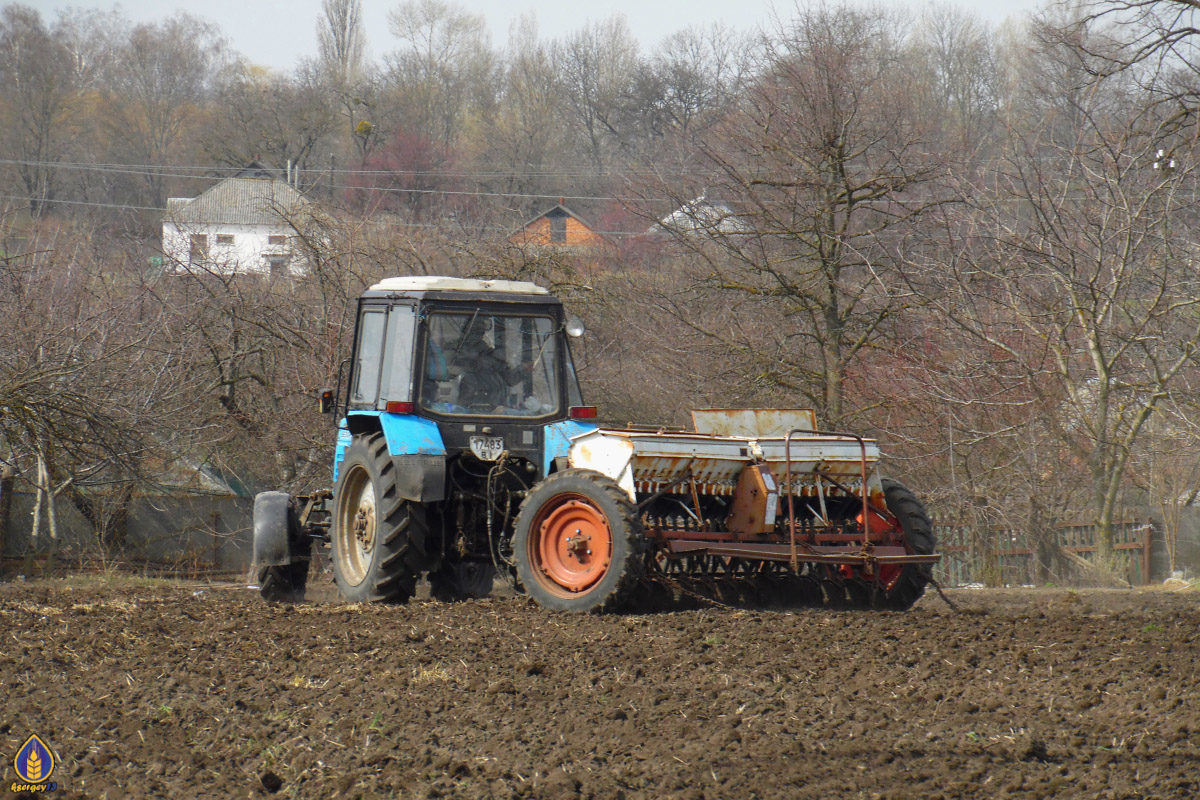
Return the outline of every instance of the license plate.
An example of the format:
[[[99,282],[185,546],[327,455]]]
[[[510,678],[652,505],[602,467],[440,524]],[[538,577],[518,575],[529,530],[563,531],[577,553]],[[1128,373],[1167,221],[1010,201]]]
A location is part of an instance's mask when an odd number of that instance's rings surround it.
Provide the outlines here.
[[[470,448],[473,454],[482,461],[496,461],[504,450],[504,441],[502,437],[471,436],[469,442]]]

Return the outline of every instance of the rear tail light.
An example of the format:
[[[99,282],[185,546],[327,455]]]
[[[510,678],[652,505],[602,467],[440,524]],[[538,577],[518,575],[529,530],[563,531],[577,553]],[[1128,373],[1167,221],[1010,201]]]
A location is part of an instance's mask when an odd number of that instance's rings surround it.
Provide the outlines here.
[[[387,401],[385,409],[388,413],[399,414],[412,414],[414,411],[414,403],[401,401]]]
[[[574,406],[569,408],[569,418],[574,419],[593,419],[597,417],[597,408],[593,406]]]
[[[318,396],[318,403],[319,413],[325,414],[332,413],[335,407],[335,390],[331,389],[322,389]]]

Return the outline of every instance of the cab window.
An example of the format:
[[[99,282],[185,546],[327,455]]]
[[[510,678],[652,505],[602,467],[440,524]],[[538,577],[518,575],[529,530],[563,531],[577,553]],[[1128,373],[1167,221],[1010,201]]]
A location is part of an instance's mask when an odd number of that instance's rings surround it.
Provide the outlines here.
[[[421,399],[422,409],[445,415],[546,416],[560,410],[559,347],[558,327],[550,317],[494,314],[476,311],[469,313],[435,312],[428,316]]]
[[[381,306],[364,308],[359,319],[358,346],[350,401],[354,404],[376,407],[389,400],[408,401],[412,396],[412,369],[413,345],[416,327],[415,307],[411,305],[399,305],[389,308]]]
[[[354,365],[354,380],[351,393],[350,403],[374,405],[378,400],[381,359],[386,321],[385,308],[364,310],[360,317],[357,346],[357,355]]]
[[[393,306],[388,313],[388,327],[386,341],[386,351],[383,356],[384,366],[381,394],[383,400],[407,401],[412,399],[412,375],[413,345],[416,327],[415,306]]]

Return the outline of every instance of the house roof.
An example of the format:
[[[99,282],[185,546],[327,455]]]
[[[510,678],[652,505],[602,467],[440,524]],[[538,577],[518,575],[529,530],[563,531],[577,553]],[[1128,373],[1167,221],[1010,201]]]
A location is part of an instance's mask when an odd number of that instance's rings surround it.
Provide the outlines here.
[[[276,170],[270,169],[258,161],[253,161],[235,173],[232,177],[243,178],[262,178],[281,179],[281,174]]]
[[[554,206],[537,214],[520,225],[510,236],[515,236],[543,217],[557,216],[564,214],[574,219],[581,225],[593,233],[599,236],[604,235],[594,230],[593,226],[561,202]]]
[[[752,227],[744,220],[727,204],[709,200],[702,194],[662,219],[648,230],[648,234],[665,233],[690,234],[747,234],[752,232]]]
[[[296,190],[284,182],[273,177],[264,169],[253,170],[247,169],[214,185],[196,198],[169,198],[167,204],[166,216],[168,221],[183,224],[242,224],[279,225],[285,219],[292,219],[307,207],[308,201]]]

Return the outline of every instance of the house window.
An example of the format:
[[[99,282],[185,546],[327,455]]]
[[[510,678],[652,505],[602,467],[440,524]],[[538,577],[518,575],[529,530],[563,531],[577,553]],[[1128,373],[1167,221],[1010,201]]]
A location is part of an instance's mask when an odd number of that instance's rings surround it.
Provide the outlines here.
[[[288,273],[290,258],[286,256],[267,256],[267,262],[269,269],[270,275],[274,277],[283,276]]]
[[[272,246],[282,246],[286,244],[287,237],[284,235],[268,235],[268,244]]]
[[[191,234],[189,241],[189,264],[200,264],[207,260],[208,252],[208,238],[207,234]]]
[[[218,245],[234,245],[234,236],[231,234],[217,234],[216,238]]]
[[[567,218],[564,213],[560,212],[550,216],[551,241],[557,243],[562,243],[566,242],[566,226]]]

